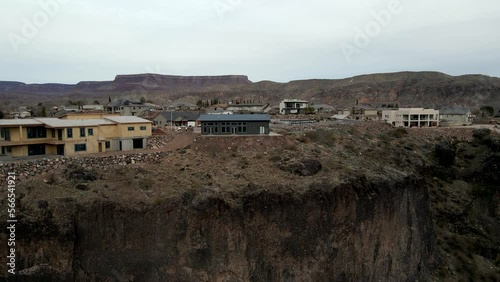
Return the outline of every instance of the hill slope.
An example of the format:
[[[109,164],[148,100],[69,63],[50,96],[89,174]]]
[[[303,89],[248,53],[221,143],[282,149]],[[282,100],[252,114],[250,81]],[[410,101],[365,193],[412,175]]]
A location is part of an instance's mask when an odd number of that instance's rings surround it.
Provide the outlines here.
[[[104,103],[108,97],[138,98],[142,96],[161,105],[177,99],[192,100],[218,98],[223,101],[235,99],[261,101],[276,104],[283,98],[295,98],[306,99],[314,103],[326,103],[341,107],[352,105],[356,102],[377,104],[389,102],[398,102],[402,106],[436,107],[450,105],[461,105],[476,108],[486,105],[500,108],[500,78],[478,75],[452,76],[435,72],[400,72],[395,73],[362,75],[350,78],[326,80],[322,79],[292,81],[287,83],[280,83],[265,81],[253,83],[245,76],[238,75],[218,76],[170,76],[154,74],[118,75],[113,81],[93,82],[81,82],[75,85],[59,84],[26,84],[18,82],[0,82],[0,94],[5,102],[1,107],[21,101],[46,102],[63,103],[69,99],[93,101],[98,100]]]

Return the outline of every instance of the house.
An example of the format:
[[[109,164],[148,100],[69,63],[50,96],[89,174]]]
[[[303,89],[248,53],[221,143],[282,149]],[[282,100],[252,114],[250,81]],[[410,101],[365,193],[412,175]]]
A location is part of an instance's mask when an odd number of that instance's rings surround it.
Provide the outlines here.
[[[80,108],[84,111],[104,111],[104,105],[101,105],[93,104],[91,105],[84,105]]]
[[[344,109],[337,110],[337,115],[341,115],[350,116],[351,114],[352,109],[348,108],[344,108]]]
[[[473,116],[470,110],[466,108],[458,107],[454,107],[452,108],[444,108],[440,110],[440,121],[441,125],[446,126],[454,126],[471,125],[473,120]]]
[[[178,102],[174,102],[166,107],[165,110],[170,111],[186,111],[190,110],[195,111],[200,109],[201,108],[197,105],[189,102],[180,101],[176,101]]]
[[[308,101],[301,100],[295,99],[286,99],[280,102],[280,114],[284,115],[289,114],[304,114],[309,105]]]
[[[139,101],[135,101],[123,99],[121,99],[108,103],[105,108],[107,113],[118,113],[123,116],[139,116],[146,111],[163,110],[163,108],[157,105],[149,103],[143,103]]]
[[[68,115],[67,118],[39,118],[12,120],[0,119],[0,154],[15,157],[19,157],[39,155],[57,155],[72,156],[81,154],[111,151],[125,151],[135,149],[142,149],[146,147],[147,138],[152,135],[151,122],[137,117],[109,116],[102,116],[102,118],[78,119],[77,116]]]
[[[269,128],[270,118],[268,114],[244,114],[222,115],[208,115],[201,115],[199,119],[201,123],[201,131],[202,135],[266,135],[270,133]]]
[[[156,116],[153,120],[154,125],[161,126],[175,126],[196,127],[197,125],[197,121],[200,115],[198,113],[190,112],[177,112],[171,111],[173,112],[160,112],[160,114]]]
[[[382,111],[382,120],[386,121],[396,127],[435,127],[439,126],[439,110],[419,108],[399,108],[401,109],[385,110]]]
[[[271,110],[271,108],[269,104],[261,104],[245,103],[242,103],[238,104],[229,104],[226,109],[226,111],[230,111],[234,113],[265,113]]]
[[[378,110],[375,108],[368,106],[353,106],[350,112],[350,116],[352,119],[361,120],[374,120],[378,119]]]
[[[314,109],[315,113],[330,113],[334,112],[334,107],[330,106],[331,105],[321,104],[317,104],[310,106]]]
[[[31,117],[31,112],[27,111],[19,111],[15,112],[9,112],[8,117],[14,119],[22,119]]]
[[[229,114],[233,114],[233,112],[225,109],[221,107],[211,107],[205,110],[206,115],[207,114],[221,114],[225,115]]]

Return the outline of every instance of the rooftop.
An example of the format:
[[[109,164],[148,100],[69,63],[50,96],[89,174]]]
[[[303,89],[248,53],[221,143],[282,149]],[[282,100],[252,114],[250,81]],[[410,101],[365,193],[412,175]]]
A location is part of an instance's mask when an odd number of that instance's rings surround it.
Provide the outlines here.
[[[37,118],[35,119],[41,122],[41,123],[53,128],[76,127],[99,126],[100,124],[104,124],[108,123],[108,121],[101,119],[69,119],[47,118]]]
[[[35,119],[0,119],[0,126],[12,126],[31,125],[43,125],[43,123]]]
[[[201,115],[199,119],[199,120],[203,122],[218,121],[270,121],[270,118],[268,114],[233,114],[231,115]]]
[[[134,116],[105,116],[104,119],[117,123],[123,123],[121,124],[132,123],[151,123],[151,121],[141,118]]]
[[[468,108],[458,107],[454,107],[456,108],[444,108],[440,110],[440,114],[443,115],[465,115],[471,112],[470,111]]]

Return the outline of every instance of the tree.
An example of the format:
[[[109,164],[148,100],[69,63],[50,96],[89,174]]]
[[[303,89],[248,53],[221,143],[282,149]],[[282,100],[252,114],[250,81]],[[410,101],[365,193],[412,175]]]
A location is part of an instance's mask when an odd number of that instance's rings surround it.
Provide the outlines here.
[[[94,105],[100,105],[100,102],[97,100],[95,100],[94,103]]]
[[[489,106],[484,106],[480,108],[481,112],[481,116],[483,117],[487,116],[485,117],[490,117],[494,115],[495,111],[493,107]]]
[[[143,105],[146,101],[147,100],[143,97],[142,98],[141,96],[140,101]]]
[[[203,108],[204,104],[203,106],[203,101],[202,100],[198,100],[196,103],[196,104],[199,108]]]
[[[315,110],[313,107],[308,107],[304,109],[304,114],[314,114]]]
[[[46,117],[47,115],[45,106],[42,106],[40,114],[42,117]]]

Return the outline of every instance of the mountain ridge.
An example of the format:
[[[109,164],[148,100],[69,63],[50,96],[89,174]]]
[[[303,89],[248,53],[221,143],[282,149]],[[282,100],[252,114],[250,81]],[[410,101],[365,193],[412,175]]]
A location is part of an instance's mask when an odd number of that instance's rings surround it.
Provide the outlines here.
[[[366,74],[340,79],[317,79],[295,80],[288,82],[275,82],[267,80],[255,82],[250,81],[246,75],[187,76],[152,74],[154,73],[117,75],[113,81],[82,81],[76,84],[49,83],[45,84],[28,84],[12,81],[0,81],[0,95],[15,96],[22,100],[28,96],[32,99],[38,97],[42,102],[51,97],[54,102],[63,102],[69,99],[88,100],[98,100],[109,97],[134,98],[145,97],[159,104],[165,104],[178,99],[200,100],[216,98],[220,100],[242,100],[265,101],[275,104],[285,98],[305,99],[315,103],[326,103],[338,106],[349,106],[355,103],[374,104],[382,102],[397,102],[402,106],[436,107],[451,105],[458,105],[476,108],[486,105],[500,107],[500,78],[477,74],[454,76],[439,72],[416,72],[407,71],[403,72]]]

